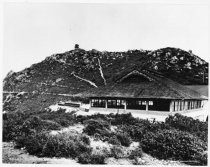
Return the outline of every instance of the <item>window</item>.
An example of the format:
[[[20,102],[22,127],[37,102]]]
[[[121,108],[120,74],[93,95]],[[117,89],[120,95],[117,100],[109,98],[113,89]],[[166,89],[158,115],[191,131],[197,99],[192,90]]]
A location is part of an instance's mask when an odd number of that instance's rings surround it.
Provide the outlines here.
[[[124,107],[124,103],[123,105],[124,100],[116,99],[118,100],[112,99],[114,100],[108,100],[108,108],[119,108],[123,109]]]
[[[146,105],[146,101],[142,101],[142,105]]]
[[[195,107],[196,108],[198,108],[198,101],[196,99],[195,104],[196,102]]]
[[[149,101],[149,105],[152,106],[153,105],[153,101]]]
[[[92,99],[91,102],[91,107],[98,107],[105,108],[105,100],[103,99]]]
[[[120,100],[122,101],[122,105],[125,105],[126,103],[126,101],[124,100]]]

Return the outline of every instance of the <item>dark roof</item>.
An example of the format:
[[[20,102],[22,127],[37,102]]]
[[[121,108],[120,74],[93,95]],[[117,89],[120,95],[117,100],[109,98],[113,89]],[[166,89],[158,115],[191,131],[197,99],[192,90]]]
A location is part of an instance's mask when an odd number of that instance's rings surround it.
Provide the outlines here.
[[[184,86],[199,93],[202,95],[206,96],[207,98],[208,96],[208,85],[188,85]]]
[[[136,70],[134,70],[119,78],[115,84],[97,88],[88,91],[89,97],[109,97],[130,98],[145,98],[166,99],[207,99],[207,97],[202,95],[197,92],[187,88],[186,87],[167,78],[161,75],[154,72],[145,70],[141,70],[140,72]],[[133,73],[137,74],[139,72],[140,76],[141,75],[148,78],[149,82],[135,83],[122,83],[121,81],[128,76],[132,75]]]

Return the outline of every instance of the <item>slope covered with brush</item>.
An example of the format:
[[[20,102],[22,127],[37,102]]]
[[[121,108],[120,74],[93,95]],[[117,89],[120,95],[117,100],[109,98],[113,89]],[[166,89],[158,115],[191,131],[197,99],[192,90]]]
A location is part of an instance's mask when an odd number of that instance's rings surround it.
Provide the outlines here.
[[[87,51],[79,48],[63,53],[55,54],[46,58],[46,59],[41,62],[34,64],[27,68],[19,72],[10,72],[4,80],[3,89],[4,91],[25,92],[34,92],[32,91],[40,92],[62,94],[76,94],[93,87],[98,87],[112,84],[121,76],[132,69],[139,69],[137,70],[145,69],[154,71],[184,85],[208,85],[208,63],[192,53],[176,48],[171,48],[164,48],[153,51],[143,50],[131,50],[123,52],[109,52],[105,51],[101,52],[94,49]]]

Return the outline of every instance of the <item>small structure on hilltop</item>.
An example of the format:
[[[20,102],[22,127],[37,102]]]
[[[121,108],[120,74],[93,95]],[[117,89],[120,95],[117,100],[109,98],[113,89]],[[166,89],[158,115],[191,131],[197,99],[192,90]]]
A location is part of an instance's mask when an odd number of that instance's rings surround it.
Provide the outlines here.
[[[79,44],[75,44],[75,49],[79,49]]]

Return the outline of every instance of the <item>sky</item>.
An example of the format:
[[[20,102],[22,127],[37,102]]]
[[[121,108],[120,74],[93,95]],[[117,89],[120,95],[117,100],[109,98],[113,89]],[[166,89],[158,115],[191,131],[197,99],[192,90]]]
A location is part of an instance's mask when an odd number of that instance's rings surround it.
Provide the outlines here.
[[[73,49],[75,44],[78,43],[80,47],[87,50],[96,49],[102,51],[126,51],[129,49],[138,49],[153,50],[166,47],[174,47],[183,49],[187,51],[190,50],[195,54],[207,61],[210,59],[209,54],[209,13],[207,5],[197,4],[149,4],[145,3],[131,4],[122,4],[118,3],[114,4],[78,3],[14,3],[8,2],[4,4],[3,19],[3,78],[11,70],[16,72],[41,61],[52,54],[65,52]]]

